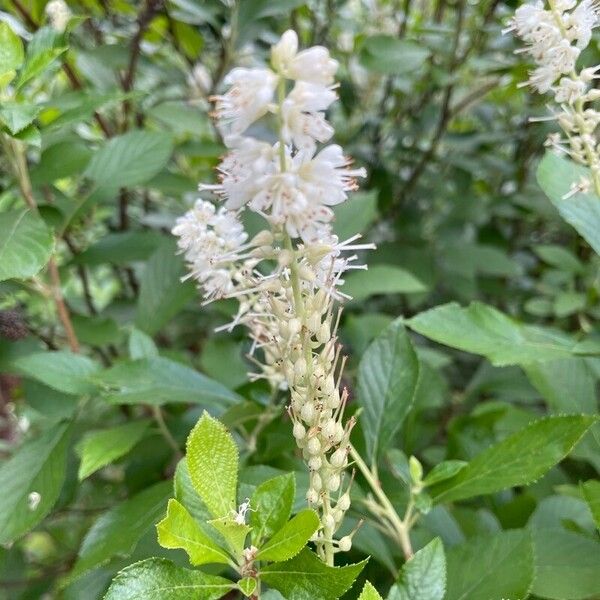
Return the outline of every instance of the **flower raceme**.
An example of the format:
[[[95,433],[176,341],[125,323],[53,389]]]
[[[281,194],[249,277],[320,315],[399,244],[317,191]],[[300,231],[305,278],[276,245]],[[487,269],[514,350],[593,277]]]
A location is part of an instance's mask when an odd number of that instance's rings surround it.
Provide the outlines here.
[[[310,486],[306,495],[308,503],[321,512],[321,526],[314,539],[320,556],[332,565],[334,552],[350,549],[352,537],[334,538],[350,505],[350,479],[345,477],[353,419],[344,417],[349,392],[339,387],[345,361],[337,335],[340,312],[337,303],[347,297],[342,290],[344,272],[363,268],[356,253],[374,246],[358,243],[358,235],[341,242],[333,232],[334,206],[343,203],[357,186],[356,179],[365,176],[365,169],[355,168],[340,146],[332,144],[322,147],[335,133],[324,113],[337,98],[334,79],[338,64],[323,46],[299,51],[296,33],[288,30],[271,50],[271,68],[236,68],[224,79],[229,90],[214,98],[216,118],[228,151],[218,167],[218,183],[200,185],[200,192],[211,193],[223,203],[218,209],[210,202],[201,198],[188,213],[178,219],[173,231],[193,277],[198,281],[206,302],[221,298],[236,298],[240,306],[233,321],[220,329],[242,324],[248,328],[251,345],[249,357],[259,367],[252,379],[265,378],[275,390],[288,390],[290,401],[287,409],[293,425],[293,435],[310,471]],[[277,140],[257,139],[248,130],[256,121],[268,115],[275,116]],[[239,217],[244,210],[254,211],[265,220],[267,227],[250,240]]]
[[[600,121],[600,113],[592,104],[600,98],[600,91],[592,86],[593,80],[598,79],[599,66],[578,70],[577,61],[581,53],[590,44],[593,29],[599,24],[600,4],[597,0],[548,0],[547,4],[539,0],[521,6],[516,12],[507,31],[512,31],[525,43],[525,47],[517,52],[529,54],[537,66],[530,74],[529,80],[522,85],[529,85],[540,93],[552,93],[558,108],[549,117],[536,120],[556,120],[564,133],[564,137],[558,133],[550,134],[546,145],[569,155],[576,161],[589,167],[596,192],[600,195],[600,152],[595,133]],[[580,191],[588,191],[593,182],[585,179],[575,185],[568,196]]]

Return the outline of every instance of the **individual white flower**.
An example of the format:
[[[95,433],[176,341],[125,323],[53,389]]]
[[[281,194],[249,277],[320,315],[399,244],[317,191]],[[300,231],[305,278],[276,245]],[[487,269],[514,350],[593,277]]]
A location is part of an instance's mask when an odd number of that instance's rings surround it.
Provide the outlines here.
[[[237,135],[241,134],[254,122],[266,113],[273,98],[274,91],[278,81],[277,77],[271,70],[262,68],[249,69],[245,68],[235,68],[227,76],[223,82],[231,88],[225,94],[215,96],[215,115],[226,128],[227,132]]]
[[[52,0],[45,6],[45,12],[49,20],[51,27],[57,31],[61,32],[65,31],[67,25],[72,15],[72,14],[67,4],[62,0]]]
[[[332,136],[334,131],[330,124],[326,121],[324,111],[337,99],[337,94],[330,88],[308,82],[298,81],[282,105],[283,137],[286,143],[292,143],[300,149],[308,150],[314,148],[315,141],[323,143],[329,140]]]
[[[564,103],[573,104],[583,96],[588,88],[585,82],[580,79],[574,79],[567,77],[562,77],[555,91],[555,100],[559,103]]]
[[[573,39],[577,41],[577,47],[582,49],[588,46],[591,40],[592,34],[592,30],[598,25],[599,7],[596,0],[583,0],[569,16],[568,21],[570,28],[570,33]]]

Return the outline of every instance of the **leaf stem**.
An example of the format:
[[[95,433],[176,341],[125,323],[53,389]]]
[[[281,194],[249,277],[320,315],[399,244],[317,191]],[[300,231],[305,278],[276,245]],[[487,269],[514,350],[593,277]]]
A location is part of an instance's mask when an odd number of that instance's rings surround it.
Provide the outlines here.
[[[161,433],[165,440],[172,449],[179,460],[184,457],[182,453],[177,442],[166,425],[162,411],[160,406],[152,405],[152,412],[155,420]]]

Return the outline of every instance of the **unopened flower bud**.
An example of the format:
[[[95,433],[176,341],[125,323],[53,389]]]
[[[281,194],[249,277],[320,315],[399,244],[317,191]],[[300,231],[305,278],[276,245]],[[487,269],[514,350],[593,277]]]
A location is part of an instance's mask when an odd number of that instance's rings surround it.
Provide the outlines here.
[[[323,486],[322,480],[319,474],[315,472],[311,474],[311,487],[317,491],[318,492],[322,490]]]
[[[349,509],[351,503],[350,496],[348,492],[345,492],[339,499],[337,503],[337,505],[341,510],[346,511]]]
[[[323,516],[322,522],[323,526],[327,533],[331,534],[334,531],[336,523],[335,524],[335,519],[331,513],[327,513],[327,514]]]
[[[320,453],[321,451],[321,444],[317,437],[313,437],[308,441],[307,446],[307,452],[311,455],[316,455]]]
[[[312,456],[308,461],[308,466],[311,471],[316,471],[320,469],[322,465],[322,458],[319,456]]]
[[[250,244],[255,247],[264,246],[272,246],[273,242],[273,235],[271,231],[267,230],[263,230],[255,235],[253,239],[251,240]]]
[[[332,473],[329,477],[327,483],[327,489],[332,492],[334,492],[338,490],[341,484],[341,478],[339,474],[337,473]]]
[[[336,434],[337,428],[337,422],[332,418],[326,422],[322,428],[322,434],[326,439],[332,440]]]
[[[350,536],[344,536],[340,540],[339,539],[338,546],[340,550],[345,552],[349,551],[352,547],[352,540]]]
[[[347,450],[344,448],[339,448],[331,455],[330,460],[331,466],[338,469],[345,467],[347,463]]]
[[[322,344],[325,344],[330,339],[331,335],[329,324],[326,321],[321,324],[316,336],[318,341]]]
[[[320,314],[316,312],[312,312],[309,316],[307,320],[307,326],[310,332],[314,334],[319,330],[321,322]]]
[[[318,502],[319,497],[318,493],[315,489],[311,488],[309,488],[306,494],[306,497],[307,501],[311,504],[317,504]]]
[[[315,410],[314,403],[308,400],[302,407],[300,414],[301,417],[306,423],[311,424],[313,423],[315,416]]]
[[[297,420],[294,424],[293,429],[293,434],[295,439],[299,441],[300,440],[301,440],[305,437],[306,433],[305,427],[299,422]]]

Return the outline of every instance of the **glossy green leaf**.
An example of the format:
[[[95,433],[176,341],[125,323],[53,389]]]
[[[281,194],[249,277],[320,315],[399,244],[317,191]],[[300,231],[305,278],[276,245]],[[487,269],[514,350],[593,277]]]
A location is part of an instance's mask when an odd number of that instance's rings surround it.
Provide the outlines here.
[[[234,588],[235,584],[220,576],[206,574],[198,570],[191,570],[179,567],[167,560],[156,558],[150,558],[132,565],[119,572],[105,595],[103,600],[217,600],[225,596],[228,591]]]
[[[401,293],[403,294],[423,292],[427,289],[425,285],[409,272],[399,267],[391,265],[375,265],[366,270],[358,270],[347,275],[342,290],[355,300],[362,300],[372,295]]]
[[[24,443],[0,468],[0,486],[2,497],[0,515],[0,543],[7,544],[18,538],[35,526],[49,513],[59,496],[65,476],[69,431],[67,425],[59,424],[35,438]]]
[[[534,579],[534,556],[533,547],[529,533],[523,530],[515,530],[496,533],[489,536],[473,538],[462,544],[450,548],[447,552],[447,592],[444,600],[505,600],[509,598],[527,598]]]
[[[596,527],[600,529],[600,481],[596,480],[590,480],[582,484],[583,494],[592,514]]]
[[[257,585],[257,580],[252,577],[244,577],[238,581],[238,587],[246,597],[250,597],[256,589]]]
[[[40,217],[36,215],[29,209],[0,212],[0,281],[15,278],[25,279],[36,275],[46,264],[51,256],[54,244],[52,234]]]
[[[15,71],[20,67],[24,59],[24,53],[23,44],[20,38],[11,28],[6,22],[2,21],[0,24],[0,75]]]
[[[292,558],[304,547],[318,528],[320,522],[317,513],[311,509],[305,509],[297,514],[269,539],[259,550],[256,559],[263,560],[281,562]]]
[[[163,547],[172,549],[181,548],[187,553],[191,564],[195,566],[211,563],[229,564],[230,560],[226,553],[209,537],[205,534],[198,524],[181,503],[174,499],[170,499],[168,504],[166,517],[157,524],[158,541]]]
[[[564,220],[576,229],[595,251],[600,255],[600,198],[593,192],[571,194],[571,186],[578,183],[583,178],[591,179],[589,171],[586,167],[548,151],[539,166],[537,174],[538,182]]]
[[[406,330],[400,321],[395,321],[371,344],[363,356],[359,366],[358,377],[358,400],[363,410],[361,421],[365,437],[369,459],[373,462],[388,448],[413,404],[419,375],[419,362]]]
[[[164,514],[171,489],[171,482],[161,482],[137,494],[108,510],[97,519],[86,534],[80,547],[77,560],[69,576],[70,579],[75,579],[91,569],[98,567],[106,563],[115,556],[128,556],[133,552],[139,540]]]
[[[575,343],[563,334],[548,329],[522,324],[504,314],[492,307],[478,302],[473,302],[467,308],[451,303],[436,307],[407,320],[405,324],[415,331],[437,342],[468,352],[485,356],[496,366],[501,366],[562,358],[570,356]]]
[[[155,357],[129,361],[125,360],[108,369],[94,375],[94,380],[102,389],[108,401],[120,404],[148,404],[159,405],[169,403],[195,403],[218,406],[230,405],[239,401],[239,397],[225,386],[182,364],[163,357]]]
[[[78,475],[79,479],[83,480],[98,470],[120,458],[129,452],[142,438],[148,429],[149,421],[143,420],[124,424],[113,428],[89,432],[78,444],[77,451],[81,459]]]
[[[403,565],[398,582],[391,589],[387,600],[443,600],[446,588],[446,563],[443,546],[440,539],[436,538],[426,546],[420,550],[409,560]]]
[[[232,510],[236,509],[236,496],[238,472],[238,449],[231,435],[220,422],[204,412],[202,416],[190,434],[187,441],[187,463],[191,479],[195,489],[214,517],[218,518],[230,515]]]
[[[285,562],[268,565],[261,569],[261,579],[269,585],[282,593],[286,600],[336,600],[342,596],[352,585],[366,564],[366,560],[359,563],[340,567],[331,567],[327,565],[308,549],[304,549],[295,557]]]
[[[358,600],[383,600],[373,585],[368,581],[366,581],[360,596],[359,596]]]
[[[12,363],[18,372],[39,381],[52,388],[65,393],[77,395],[92,393],[95,388],[91,381],[91,376],[99,370],[99,365],[87,357],[67,351],[48,351],[30,354],[19,358]]]
[[[489,494],[508,488],[532,483],[565,457],[596,420],[594,416],[573,416],[553,416],[535,421],[523,429],[510,435],[500,442],[491,446],[478,455],[453,477],[429,488],[430,493],[437,503],[464,499],[483,494]]]
[[[250,502],[251,511],[250,516],[250,524],[253,528],[252,537],[254,545],[260,547],[263,540],[269,538],[283,527],[289,518],[295,497],[295,477],[293,473],[288,473],[268,480],[258,486],[252,495]]]

